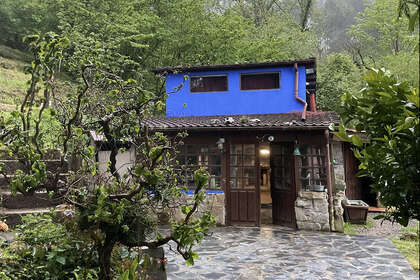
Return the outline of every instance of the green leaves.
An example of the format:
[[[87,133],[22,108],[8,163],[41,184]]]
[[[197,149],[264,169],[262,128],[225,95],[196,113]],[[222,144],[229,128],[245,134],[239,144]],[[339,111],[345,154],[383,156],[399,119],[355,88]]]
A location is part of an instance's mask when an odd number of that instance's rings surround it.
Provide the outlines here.
[[[354,125],[359,130],[363,131],[368,141],[366,144],[358,135],[348,135],[344,126],[340,126],[336,135],[345,141],[350,142],[355,146],[354,154],[360,161],[359,169],[361,170],[359,175],[371,177],[373,181],[372,188],[380,194],[380,202],[393,210],[390,214],[394,220],[404,225],[412,218],[419,218],[420,200],[420,191],[418,187],[420,183],[420,158],[420,145],[418,88],[412,88],[405,82],[400,83],[388,72],[381,70],[370,70],[364,78],[368,85],[358,96],[352,96],[348,94],[342,96],[344,112],[342,116],[346,122]]]

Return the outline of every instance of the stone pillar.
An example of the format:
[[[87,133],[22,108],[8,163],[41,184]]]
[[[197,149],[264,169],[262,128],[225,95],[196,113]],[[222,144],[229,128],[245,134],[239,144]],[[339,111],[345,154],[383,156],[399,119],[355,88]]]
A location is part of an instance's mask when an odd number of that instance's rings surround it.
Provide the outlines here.
[[[346,199],[345,192],[346,185],[345,180],[344,158],[343,151],[343,147],[341,142],[332,142],[332,151],[333,172],[332,177],[333,189],[334,223],[334,231],[344,232],[344,227],[343,210],[341,202]]]
[[[295,208],[296,220],[298,229],[304,230],[323,231],[330,231],[329,221],[328,204],[328,195],[324,192],[310,192],[300,191],[297,198],[295,202]]]

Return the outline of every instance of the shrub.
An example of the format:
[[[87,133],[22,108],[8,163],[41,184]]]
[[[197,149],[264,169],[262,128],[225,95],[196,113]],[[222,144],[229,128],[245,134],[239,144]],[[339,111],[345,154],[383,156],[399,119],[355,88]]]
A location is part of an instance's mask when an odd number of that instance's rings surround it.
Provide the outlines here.
[[[54,213],[39,215],[27,215],[22,218],[22,224],[17,226],[18,238],[11,245],[3,250],[0,256],[0,267],[2,267],[2,274],[0,274],[0,279],[17,279],[21,280],[30,279],[34,280],[39,279],[89,279],[88,275],[94,276],[98,267],[98,257],[92,243],[88,237],[79,232],[71,221],[60,223],[55,220],[55,215]],[[96,279],[91,276],[90,279]]]

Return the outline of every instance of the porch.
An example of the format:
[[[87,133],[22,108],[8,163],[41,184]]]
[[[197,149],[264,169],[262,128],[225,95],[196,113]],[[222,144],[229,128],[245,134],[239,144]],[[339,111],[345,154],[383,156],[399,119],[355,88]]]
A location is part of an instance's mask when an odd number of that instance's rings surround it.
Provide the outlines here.
[[[147,124],[151,129],[173,135],[178,132],[187,131],[188,135],[178,157],[179,164],[186,170],[184,176],[186,185],[193,188],[192,172],[199,167],[207,167],[211,175],[208,189],[224,192],[225,216],[225,225],[236,225],[259,226],[263,224],[274,224],[297,228],[323,230],[335,230],[330,217],[334,216],[333,187],[331,159],[332,137],[328,131],[328,126],[332,123],[338,123],[338,116],[332,112],[309,113],[306,120],[300,119],[300,114],[296,113],[263,115],[165,118],[148,120]],[[311,216],[322,217],[316,222]],[[311,196],[315,188],[318,192]],[[311,212],[318,211],[320,215]]]

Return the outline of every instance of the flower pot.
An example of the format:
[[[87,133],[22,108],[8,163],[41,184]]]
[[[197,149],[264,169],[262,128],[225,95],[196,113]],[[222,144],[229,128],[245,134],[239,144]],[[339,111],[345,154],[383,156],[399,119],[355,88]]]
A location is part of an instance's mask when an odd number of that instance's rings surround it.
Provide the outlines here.
[[[344,209],[344,215],[345,221],[346,221],[352,224],[366,224],[367,215],[369,207],[370,206],[361,200],[342,200],[342,205]]]

